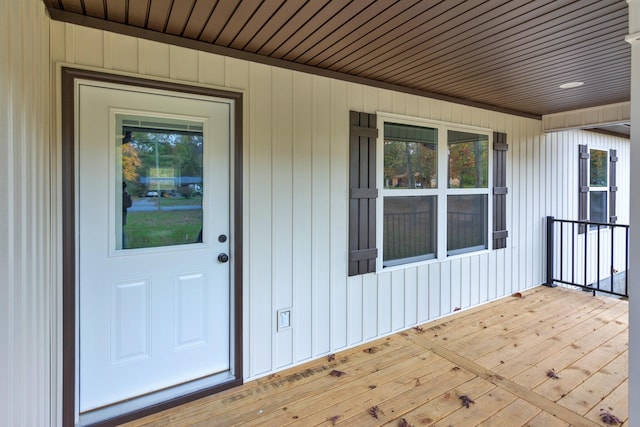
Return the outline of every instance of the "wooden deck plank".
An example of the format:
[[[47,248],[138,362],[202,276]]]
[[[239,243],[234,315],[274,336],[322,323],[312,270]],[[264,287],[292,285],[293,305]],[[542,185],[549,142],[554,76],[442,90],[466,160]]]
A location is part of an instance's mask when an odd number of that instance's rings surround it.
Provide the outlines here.
[[[554,310],[542,311],[528,310],[523,314],[516,313],[509,317],[501,323],[485,329],[475,334],[466,336],[456,340],[452,340],[447,336],[441,336],[442,342],[447,341],[447,347],[458,352],[462,355],[469,358],[477,359],[487,354],[495,351],[496,347],[502,348],[509,347],[518,347],[519,343],[514,338],[521,334],[525,334],[530,333],[541,324],[554,324],[558,322],[568,322],[566,319],[566,314],[561,314]]]
[[[338,376],[331,375],[332,370],[326,370],[324,374],[302,384],[298,383],[290,384],[296,392],[292,393],[286,391],[277,393],[271,393],[267,396],[249,400],[243,405],[232,412],[227,412],[221,417],[219,413],[215,413],[214,419],[224,418],[226,425],[249,423],[255,420],[259,422],[281,412],[290,413],[294,416],[295,409],[317,399],[320,392],[330,394],[345,389],[355,392],[361,392],[368,389],[367,381],[374,381],[368,376],[379,373],[382,375],[390,369],[394,369],[398,366],[406,368],[418,364],[414,358],[424,352],[424,349],[409,346],[396,348],[392,351],[383,345],[361,347],[358,352],[352,354],[351,360],[357,359],[358,363],[344,364],[335,369],[345,373]],[[211,420],[205,419],[201,425],[205,425]],[[376,348],[380,349],[373,352],[364,351]]]
[[[384,407],[388,401],[395,399],[399,396],[403,396],[415,388],[420,388],[422,394],[426,395],[433,391],[428,387],[435,381],[442,381],[442,378],[458,383],[463,382],[475,376],[467,372],[459,378],[448,373],[454,367],[452,363],[429,352],[431,360],[436,359],[428,368],[407,372],[398,372],[396,376],[383,383],[379,383],[376,387],[358,395],[351,393],[343,394],[333,399],[331,406],[322,407],[320,411],[302,419],[303,425],[320,425],[325,420],[338,416],[342,419],[348,419],[375,406]]]
[[[330,379],[339,386],[330,389],[324,388],[314,390],[314,394],[302,399],[298,394],[287,401],[279,401],[275,404],[271,401],[260,407],[262,411],[259,416],[249,417],[240,413],[235,417],[227,417],[224,422],[228,425],[272,425],[283,426],[293,422],[299,422],[309,425],[313,425],[314,416],[321,422],[335,415],[336,409],[324,411],[326,408],[334,406],[351,397],[354,403],[379,398],[386,393],[392,394],[399,393],[404,389],[412,387],[418,377],[422,375],[426,378],[437,376],[441,369],[450,369],[453,364],[429,352],[424,353],[396,362],[391,361],[384,367],[365,373],[348,372],[343,376]],[[351,383],[345,384],[348,376],[353,376]],[[351,409],[341,406],[340,410],[346,410]],[[331,414],[327,416],[323,412]]]
[[[576,412],[584,415],[598,405],[607,405],[607,398],[628,376],[627,372],[628,362],[628,352],[626,351],[617,357],[601,369],[589,377],[583,382],[560,399],[559,398],[558,403]],[[618,417],[626,418],[628,414],[620,413]]]
[[[584,305],[575,299],[570,306],[564,306],[562,311],[558,305],[544,307],[540,310],[527,309],[524,305],[525,313],[520,315],[516,313],[507,321],[467,338],[454,341],[448,340],[446,346],[466,357],[476,360],[483,356],[495,351],[496,347],[505,348],[511,347],[515,350],[520,350],[520,345],[525,345],[525,349],[532,347],[523,340],[517,341],[517,336],[533,333],[535,339],[535,331],[540,324],[544,324],[550,331],[561,330],[571,326],[571,322],[578,322],[575,316],[584,310]],[[587,317],[583,316],[581,320],[586,321]]]
[[[475,378],[451,388],[435,397],[428,400],[410,411],[405,411],[395,410],[402,402],[398,401],[391,405],[387,405],[383,408],[385,411],[385,416],[381,425],[390,426],[397,426],[400,420],[404,418],[412,425],[428,426],[433,425],[445,417],[459,410],[469,410],[463,407],[459,396],[464,395],[470,396],[474,401],[479,399],[486,394],[496,389],[495,385],[488,381],[479,377]],[[372,423],[368,414],[362,414],[349,420],[345,425],[361,426],[374,425],[380,425],[378,422]]]
[[[477,423],[486,421],[488,419],[496,417],[497,413],[506,408],[508,405],[516,400],[516,396],[501,388],[497,387],[490,391],[474,399],[474,403],[470,404],[469,408],[461,407],[454,412],[436,422],[433,426],[477,425]]]
[[[302,425],[322,425],[324,420],[330,419],[334,416],[339,416],[337,424],[350,425],[365,425],[369,423],[376,423],[391,419],[396,419],[419,403],[432,399],[463,384],[477,376],[465,370],[452,370],[453,366],[447,361],[446,369],[439,369],[428,375],[421,376],[416,372],[408,377],[401,378],[376,389],[356,399],[349,399],[312,416],[302,419]],[[379,409],[378,418],[373,417],[369,410],[375,407]]]
[[[485,420],[478,424],[479,427],[506,426],[511,426],[513,427],[527,425],[530,420],[542,412],[540,409],[521,399],[516,399],[504,408],[488,419]]]
[[[519,374],[513,377],[514,381],[528,388],[533,389],[545,381],[550,379],[545,375],[551,368],[558,372],[581,358],[588,353],[594,351],[598,347],[604,345],[611,345],[615,344],[620,352],[624,351],[626,345],[628,340],[628,330],[615,323],[610,324],[597,330],[597,334],[590,333],[573,342],[568,346],[558,346],[558,350],[549,357],[541,358],[548,353],[547,349],[543,349],[540,355],[532,355],[532,359],[528,362],[526,369],[522,369]],[[495,370],[502,372],[499,368]],[[557,345],[556,341],[552,345]],[[511,372],[515,372],[514,368]]]
[[[303,394],[309,387],[313,393],[319,378],[319,383],[326,387],[332,385],[326,380],[332,370],[351,371],[362,369],[378,369],[375,365],[370,364],[371,360],[370,353],[365,353],[363,349],[376,348],[376,354],[390,354],[394,356],[388,360],[392,361],[425,351],[411,346],[409,341],[404,335],[396,334],[370,343],[365,347],[359,347],[343,352],[335,356],[335,360],[329,362],[327,356],[284,371],[245,384],[239,387],[183,405],[175,409],[160,412],[133,422],[126,424],[131,427],[144,426],[155,426],[167,421],[169,426],[187,422],[191,424],[214,417],[223,418],[225,413],[242,410],[243,406],[249,406],[267,398],[272,400],[279,399],[287,399],[287,394],[294,388],[297,394]]]
[[[535,310],[543,307],[556,306],[560,309],[563,305],[570,304],[573,300],[572,296],[562,293],[559,297],[555,297],[544,289],[537,288],[532,291],[522,292],[524,298],[506,297],[495,302],[491,310],[481,310],[477,308],[463,311],[456,315],[447,317],[439,321],[431,322],[423,328],[427,333],[432,333],[433,338],[439,337],[453,343],[460,339],[468,340],[472,336],[491,328],[499,327],[498,330],[502,330],[506,321],[513,318],[518,318],[522,312],[531,309]]]
[[[628,406],[628,396],[629,388],[628,379],[624,379],[626,380],[621,384],[601,402],[601,404],[594,406],[590,412],[584,416],[585,418],[596,421],[600,421],[600,415],[604,410],[616,416],[624,422],[628,423],[628,415],[629,411]]]
[[[524,299],[508,296],[492,302],[492,310],[488,310],[482,305],[461,311],[453,313],[441,319],[429,322],[421,326],[427,334],[432,334],[432,337],[446,335],[451,341],[455,341],[459,337],[463,337],[476,332],[492,325],[504,322],[505,316],[517,313],[521,311],[521,304]],[[532,304],[536,302],[542,305],[550,298],[544,291],[537,288],[523,293]]]
[[[523,293],[524,297],[507,297],[495,302],[452,314],[446,317],[337,354],[331,362],[326,356],[223,392],[132,422],[127,426],[211,426],[224,425],[299,426],[322,425],[397,426],[404,417],[410,425],[546,426],[601,426],[600,410],[605,409],[626,421],[628,414],[628,302],[561,288],[540,287]],[[461,406],[459,394],[468,394],[477,402],[467,409]],[[553,367],[562,379],[553,381],[545,373]],[[374,418],[368,411],[375,405],[380,409],[379,418]],[[347,373],[339,378],[329,374],[333,369]]]
[[[624,332],[626,326],[615,319],[605,324],[599,322],[590,327],[586,327],[582,322],[564,331],[557,335],[551,335],[545,344],[527,350],[503,363],[498,364],[491,369],[509,378],[518,378],[522,380],[518,375],[528,370],[541,367],[546,371],[553,368],[557,370],[569,364],[570,362],[601,345],[612,336]],[[619,316],[626,316],[625,313]]]
[[[498,330],[505,326],[517,327],[523,324],[529,319],[541,319],[543,314],[547,318],[562,318],[567,309],[573,307],[582,307],[585,303],[590,305],[595,302],[592,300],[576,299],[574,295],[555,292],[551,289],[545,289],[537,288],[534,294],[527,292],[521,293],[522,297],[509,297],[514,304],[510,305],[510,310],[503,310],[502,307],[490,311],[488,316],[482,319],[482,325],[490,328],[499,326]],[[455,337],[450,337],[450,341],[455,341]]]
[[[595,315],[596,315],[607,306],[595,300],[592,304],[581,306],[579,310],[569,311],[569,315],[565,314],[556,317],[555,321],[551,322],[551,318],[540,317],[535,322],[526,324],[526,328],[519,328],[520,330],[510,330],[503,332],[511,340],[504,345],[489,352],[474,360],[481,365],[492,368],[517,356],[530,349],[538,349],[541,344],[552,337],[560,334],[564,331],[571,328],[575,328],[576,330],[583,329],[587,322]]]
[[[537,387],[533,388],[534,392],[547,396],[547,398],[553,401],[558,401],[596,372],[605,366],[618,356],[618,350],[624,341],[625,345],[627,341],[624,334],[620,334],[610,340],[615,342],[614,345],[606,347],[600,346],[576,360],[565,368],[561,369],[556,369],[557,374],[562,380],[548,379]]]
[[[553,415],[546,412],[541,412],[527,423],[525,427],[570,427],[570,424],[558,418]]]
[[[416,341],[416,343],[455,363],[462,368],[470,371],[504,389],[548,412],[566,421],[571,424],[584,426],[595,425],[576,413],[550,400],[545,396],[534,392],[506,379],[495,372],[489,370],[437,343],[424,338],[418,338],[417,334],[412,335]]]

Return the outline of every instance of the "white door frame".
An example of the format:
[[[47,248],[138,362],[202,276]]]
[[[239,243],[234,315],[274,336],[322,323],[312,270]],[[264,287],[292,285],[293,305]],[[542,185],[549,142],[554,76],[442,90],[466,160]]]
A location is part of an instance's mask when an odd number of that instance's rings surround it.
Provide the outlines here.
[[[231,129],[232,139],[230,150],[230,207],[230,245],[229,252],[231,273],[230,324],[230,345],[231,375],[227,380],[214,386],[194,387],[185,387],[181,395],[147,407],[135,407],[130,410],[126,409],[107,415],[107,419],[98,420],[98,424],[113,424],[125,422],[242,384],[243,379],[242,368],[242,219],[242,123],[243,95],[239,93],[207,88],[64,67],[61,71],[61,131],[62,140],[61,155],[62,195],[62,280],[62,417],[63,425],[75,425],[95,420],[80,420],[78,413],[77,388],[77,359],[78,349],[76,343],[77,322],[76,303],[77,299],[76,284],[78,271],[77,258],[77,249],[76,162],[75,140],[77,136],[76,94],[78,81],[85,80],[138,87],[153,90],[230,100],[233,104]]]

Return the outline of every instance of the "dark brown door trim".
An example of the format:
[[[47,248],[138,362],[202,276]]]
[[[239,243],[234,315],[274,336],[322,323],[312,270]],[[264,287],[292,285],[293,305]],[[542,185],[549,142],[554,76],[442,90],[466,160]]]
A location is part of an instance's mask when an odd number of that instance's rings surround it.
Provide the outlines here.
[[[62,130],[61,164],[62,192],[62,233],[63,255],[62,263],[63,279],[62,299],[63,327],[62,339],[63,357],[63,376],[62,413],[64,426],[73,426],[75,422],[76,325],[75,306],[76,301],[75,190],[75,150],[74,145],[75,113],[75,101],[74,88],[76,79],[82,79],[140,87],[230,99],[234,101],[235,110],[233,152],[233,187],[229,189],[233,197],[234,211],[233,225],[232,258],[234,274],[233,289],[233,312],[232,327],[233,333],[232,358],[234,379],[228,382],[106,420],[97,424],[105,426],[115,425],[194,400],[242,384],[242,270],[242,243],[243,239],[242,218],[242,179],[243,175],[242,164],[242,141],[243,95],[239,93],[173,83],[64,67],[61,72],[62,78],[61,108]]]

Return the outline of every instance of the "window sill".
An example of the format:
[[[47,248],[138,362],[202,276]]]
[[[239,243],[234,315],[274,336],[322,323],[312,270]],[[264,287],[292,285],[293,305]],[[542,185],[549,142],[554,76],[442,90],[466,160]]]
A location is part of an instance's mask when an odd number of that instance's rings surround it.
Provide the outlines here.
[[[461,254],[451,255],[443,259],[435,258],[415,262],[383,267],[375,272],[375,274],[381,274],[401,270],[405,270],[433,264],[442,263],[449,261],[458,260],[466,258],[470,258],[474,256],[479,256],[489,254],[493,250],[486,249],[470,252],[466,252]]]

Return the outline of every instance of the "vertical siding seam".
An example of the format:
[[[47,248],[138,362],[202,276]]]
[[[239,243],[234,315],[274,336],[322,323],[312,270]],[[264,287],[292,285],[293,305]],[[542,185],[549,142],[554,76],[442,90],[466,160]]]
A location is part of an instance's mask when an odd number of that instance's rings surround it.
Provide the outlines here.
[[[12,97],[10,116],[11,141],[9,157],[11,161],[9,178],[10,198],[13,202],[9,207],[10,241],[10,278],[12,322],[14,326],[10,332],[11,348],[17,349],[22,358],[13,360],[11,374],[14,379],[11,390],[14,398],[12,413],[21,414],[21,404],[24,398],[21,394],[24,381],[22,369],[26,354],[21,337],[24,325],[21,303],[24,287],[17,285],[22,282],[23,261],[20,255],[22,248],[21,240],[23,223],[20,221],[23,201],[19,187],[24,180],[15,178],[20,177],[22,162],[21,148],[24,136],[20,132],[22,128],[23,114],[22,108],[24,81],[24,54],[23,41],[24,37],[19,37],[19,45],[14,43],[12,47],[13,51],[11,56],[18,59],[16,63],[17,74],[11,84],[10,90],[16,95]],[[20,8],[17,12],[18,18],[14,24],[20,25],[23,12]],[[19,28],[16,34],[20,33]]]
[[[146,74],[145,69],[144,63],[145,63],[143,56],[145,55],[145,49],[143,49],[144,45],[144,40],[139,38],[136,39],[137,51],[137,63],[136,70],[139,74],[144,75]]]
[[[52,416],[54,412],[53,406],[55,401],[51,394],[51,388],[54,381],[52,375],[54,371],[51,361],[55,359],[51,345],[52,329],[46,325],[55,324],[55,320],[52,316],[49,303],[52,299],[52,276],[46,273],[49,267],[51,240],[47,232],[50,221],[50,192],[46,191],[46,183],[50,173],[47,160],[50,154],[49,147],[49,130],[51,126],[49,110],[50,100],[50,86],[49,81],[50,71],[49,22],[45,15],[44,7],[40,3],[38,28],[40,28],[39,63],[37,69],[41,70],[40,86],[38,92],[41,97],[39,101],[40,112],[43,124],[39,129],[39,166],[37,170],[41,171],[37,194],[41,195],[41,202],[39,206],[39,223],[40,230],[39,237],[42,245],[36,245],[39,249],[39,257],[41,261],[37,281],[42,287],[40,302],[38,310],[41,315],[40,319],[43,348],[39,354],[43,355],[40,365],[40,372],[38,376],[46,382],[41,391],[41,398],[46,408],[39,423],[43,425],[53,424]]]
[[[375,282],[376,286],[375,293],[375,320],[376,334],[380,334],[381,323],[380,314],[380,300],[379,302],[380,296],[380,275],[377,273],[375,273]]]
[[[334,317],[335,304],[333,304],[333,273],[332,275],[333,260],[331,253],[333,239],[332,230],[332,218],[329,214],[328,221],[328,268],[329,272],[328,277],[328,290],[329,312],[331,321],[329,327],[329,350],[332,351],[337,347],[334,341],[334,328],[338,327],[335,315]],[[331,181],[332,173],[332,144],[334,123],[332,114],[329,114],[329,128],[327,146],[328,144],[328,174],[327,178],[328,194],[328,209],[330,213],[333,212],[333,205]],[[329,97],[328,104],[331,108],[333,100],[333,92],[334,80],[329,80],[329,88],[328,95]]]
[[[47,243],[43,248],[43,253],[45,261],[42,272],[45,277],[46,290],[44,300],[46,314],[45,318],[49,326],[45,330],[47,341],[47,350],[52,356],[46,363],[49,379],[48,389],[44,392],[51,396],[57,396],[56,389],[56,345],[57,319],[51,303],[56,301],[56,279],[53,268],[53,244],[55,240],[52,234],[55,230],[52,197],[53,169],[51,159],[54,158],[52,144],[54,140],[51,130],[56,129],[55,122],[50,114],[53,97],[51,89],[56,87],[52,83],[51,76],[54,69],[50,61],[52,53],[50,42],[50,33],[51,23],[43,10],[43,20],[46,24],[45,41],[44,47],[46,54],[44,55],[46,72],[44,79],[45,101],[43,108],[47,123],[43,135],[44,141],[44,167],[47,172],[43,177],[42,189],[46,202],[43,206],[44,213],[43,236]],[[49,398],[48,402],[49,406],[49,417],[48,421],[52,424],[57,424],[57,398]]]
[[[57,202],[59,193],[59,187],[57,181],[58,164],[57,147],[57,116],[55,68],[52,62],[58,58],[54,57],[53,36],[54,31],[64,34],[64,28],[61,23],[53,24],[46,14],[43,19],[47,25],[46,39],[47,81],[47,89],[48,101],[44,108],[49,125],[45,137],[49,139],[46,145],[47,150],[46,163],[49,172],[44,176],[45,182],[44,191],[48,198],[48,202],[44,208],[47,209],[48,215],[47,222],[44,226],[48,231],[45,235],[48,240],[47,251],[47,266],[44,273],[49,279],[47,290],[47,302],[46,306],[49,314],[46,318],[51,322],[48,328],[49,340],[47,349],[51,355],[48,366],[50,381],[48,391],[50,413],[49,418],[50,425],[59,425],[61,421],[62,405],[60,397],[62,393],[60,368],[61,364],[61,342],[62,332],[59,305],[61,291],[60,270],[59,271],[60,257],[54,247],[54,243],[59,243],[59,230],[58,225],[59,219]],[[57,55],[64,52],[64,46],[58,49]]]
[[[103,56],[102,60],[103,68],[108,69],[112,69],[113,67],[112,62],[112,58],[111,33],[104,31],[102,32]]]
[[[6,217],[6,231],[7,235],[6,242],[7,258],[7,269],[6,273],[7,285],[7,296],[6,300],[7,308],[6,314],[7,318],[7,344],[6,348],[7,354],[6,366],[7,380],[3,387],[6,387],[6,417],[7,425],[13,425],[14,403],[15,396],[11,392],[14,388],[14,379],[15,373],[14,362],[15,352],[9,350],[14,348],[15,320],[14,296],[15,280],[14,272],[15,260],[13,248],[15,238],[14,233],[15,228],[13,206],[9,204],[4,206]],[[8,29],[7,48],[2,50],[5,60],[1,61],[7,65],[7,73],[3,82],[7,85],[6,90],[7,96],[6,109],[7,126],[6,130],[7,142],[7,157],[2,161],[6,163],[2,169],[6,172],[7,198],[14,201],[13,179],[14,175],[13,168],[14,148],[15,141],[13,128],[14,124],[14,91],[16,86],[14,81],[15,77],[15,65],[10,68],[8,64],[17,64],[11,60],[13,52],[12,34],[17,34],[13,29],[11,17],[15,16],[15,11],[9,10],[4,16],[9,22],[3,27]],[[9,2],[7,9],[16,3]]]
[[[248,285],[247,310],[249,314],[247,331],[248,339],[246,340],[247,344],[245,350],[247,354],[246,360],[248,364],[245,375],[252,378],[256,375],[253,355],[255,346],[254,341],[252,324],[254,320],[252,315],[253,311],[253,278],[252,270],[248,262],[249,266],[243,274],[243,278],[247,281]],[[248,212],[251,212],[251,199],[250,195],[252,189],[251,184],[252,166],[251,162],[253,137],[249,137],[247,143],[246,156],[247,166],[246,187],[249,194],[246,207]],[[251,136],[253,135],[253,103],[251,99],[247,99],[247,107],[249,110],[247,127]],[[252,86],[251,71],[248,66],[247,75],[247,92],[251,93]],[[252,222],[249,216],[246,226],[246,236],[252,236]],[[249,239],[246,251],[249,259],[251,259],[251,240]],[[138,38],[138,44],[140,47],[140,41]],[[139,69],[141,60],[139,58]]]
[[[273,315],[274,311],[275,291],[275,287],[273,279],[273,254],[268,254],[271,258],[269,263],[270,271],[268,277],[269,295],[270,303],[267,323],[271,337],[271,349],[270,372],[275,369],[277,350],[277,334],[276,330],[277,320]],[[273,112],[269,111],[269,132],[265,132],[264,135],[268,136],[268,154],[269,158],[265,160],[269,165],[268,174],[269,172],[269,189],[270,197],[269,204],[270,208],[269,210],[270,214],[269,223],[272,226],[269,234],[269,246],[273,245],[273,194],[274,177],[272,165],[273,163]],[[273,101],[273,73],[271,68],[268,68],[269,75],[269,79],[271,86],[267,88],[269,96]],[[254,107],[259,101],[259,97],[254,97]],[[258,65],[254,68],[262,68],[262,65]],[[255,78],[251,80],[255,83]]]
[[[73,53],[74,34],[73,34],[75,25],[71,24],[65,22],[61,24],[64,26],[64,61],[67,63],[71,63],[75,64]]]
[[[531,143],[531,156],[528,156],[528,163],[531,163],[529,178],[528,180],[529,184],[528,189],[531,194],[529,198],[531,205],[527,210],[530,216],[527,227],[530,241],[530,253],[528,257],[526,275],[527,281],[523,282],[517,290],[525,289],[529,287],[535,274],[534,268],[537,255],[536,245],[538,244],[535,238],[534,226],[535,220],[535,213],[539,206],[539,200],[537,200],[537,192],[534,183],[535,178],[538,173],[537,142],[538,138],[536,122],[530,121]]]
[[[295,179],[294,174],[294,161],[295,163],[294,150],[295,138],[294,138],[296,122],[294,116],[295,116],[294,99],[295,95],[294,88],[294,76],[293,73],[288,81],[291,90],[290,101],[291,105],[289,121],[291,127],[289,136],[291,142],[289,147],[291,185],[289,189],[290,193],[289,196],[291,200],[289,215],[291,219],[290,224],[291,229],[289,246],[290,246],[291,259],[293,260],[295,235],[293,226],[294,222],[294,214],[295,196],[294,183]],[[291,333],[290,358],[292,364],[296,362],[295,352],[296,344],[296,332],[297,323],[293,323],[296,316],[294,292],[295,282],[293,267],[291,262],[289,275],[290,273],[289,301],[293,311],[290,314],[290,320],[292,327]]]
[[[295,175],[295,151],[294,146],[296,142],[295,139],[297,125],[295,121],[295,76],[293,72],[289,80],[291,108],[289,114],[289,123],[291,124],[290,133],[291,145],[290,143],[288,154],[291,160],[290,169],[291,184],[289,196],[291,200],[289,216],[290,215],[291,238],[290,243],[291,258],[290,273],[291,283],[288,297],[293,311],[290,318],[292,323],[290,353],[291,351],[291,363],[295,364],[298,360],[296,349],[297,339],[297,321],[296,316],[297,310],[295,309],[296,303],[295,282],[296,282],[294,265],[295,247],[295,213]]]
[[[271,251],[270,264],[271,268],[270,275],[270,305],[269,316],[273,319],[273,314],[277,309],[276,302],[277,294],[276,289],[278,285],[275,280],[276,270],[274,252],[275,233],[274,220],[275,217],[273,197],[275,187],[274,178],[274,143],[275,135],[274,116],[273,112],[275,108],[274,83],[274,72],[269,72],[269,79],[271,98],[269,103],[271,107],[271,123],[269,136],[270,142],[270,155],[269,162],[270,172],[269,186],[271,195],[270,212],[270,221],[271,225],[269,234]],[[275,326],[272,322],[271,329],[271,370],[276,370],[278,362],[278,333],[279,335],[278,325],[279,319],[276,317]]]
[[[314,232],[313,225],[316,219],[314,213],[315,198],[313,180],[314,182],[314,171],[315,167],[313,148],[315,139],[314,134],[317,105],[312,101],[310,112],[311,117],[310,124],[311,128],[310,137],[310,147],[309,151],[310,161],[310,233],[310,253],[311,261],[310,266],[311,270],[310,279],[311,282],[310,291],[311,296],[310,301],[310,323],[309,327],[310,339],[310,353],[312,358],[317,356],[317,345],[316,341],[317,337],[315,319],[316,311],[313,297],[317,289],[315,274],[317,268],[314,264],[315,254],[315,247],[313,243]],[[311,76],[311,90],[312,100],[315,98],[316,87],[315,82],[315,77]],[[328,320],[330,325],[331,319]]]
[[[411,322],[409,326],[416,325],[420,323],[420,314],[419,316],[420,311],[419,306],[420,308],[420,301],[419,297],[420,293],[419,291],[420,287],[420,269],[416,266],[415,273],[415,281],[414,298],[415,304],[412,306],[415,312],[415,316],[413,322]]]
[[[293,219],[293,185],[289,185],[288,192],[278,191],[278,185],[283,176],[289,175],[288,182],[293,183],[293,146],[291,132],[283,127],[283,123],[293,124],[293,109],[291,109],[287,117],[279,113],[274,113],[272,119],[273,126],[272,130],[271,183],[271,194],[282,194],[281,200],[285,200],[290,206],[289,218]],[[277,254],[279,249],[284,251],[281,256],[272,256],[271,262],[272,268],[272,282],[274,291],[272,295],[272,317],[279,309],[290,307],[292,303],[293,269],[291,265],[286,268],[290,271],[285,272],[281,260],[283,256],[291,260],[293,244],[292,221],[288,221],[289,230],[279,230],[272,226],[271,237],[272,254]],[[284,102],[279,102],[281,96],[285,93],[290,93],[291,85],[290,73],[286,71],[281,72],[277,70],[271,76],[271,84],[273,92],[271,103],[271,111],[276,112],[287,107],[277,107],[284,105],[292,105],[291,97]],[[279,332],[277,314],[276,319],[274,338],[274,368],[282,366],[279,356],[285,352],[283,341],[286,333]],[[289,330],[286,334],[290,336],[290,343],[287,357],[289,366],[293,358],[293,331]],[[271,210],[272,224],[275,224],[278,212],[276,203],[272,201]],[[280,155],[284,155],[288,169],[279,166],[278,161]],[[281,149],[284,143],[288,144],[288,152]],[[283,286],[288,295],[281,294]],[[282,222],[278,222],[278,226],[286,227]],[[287,239],[279,239],[278,236],[287,236]],[[281,300],[283,296],[287,300],[286,304]],[[279,274],[287,275],[284,280]],[[280,174],[280,177],[276,177],[276,173]],[[290,319],[292,328],[294,324]],[[282,214],[287,215],[283,210]],[[278,85],[279,80],[282,84]]]
[[[29,167],[28,163],[35,159],[34,147],[33,128],[28,122],[32,120],[35,107],[33,103],[35,95],[31,82],[27,83],[27,76],[33,76],[36,72],[34,65],[34,31],[26,38],[22,38],[21,49],[23,56],[22,60],[25,65],[21,79],[23,87],[21,101],[22,106],[21,119],[22,149],[20,181],[22,223],[20,227],[21,233],[20,240],[21,248],[20,252],[21,262],[21,283],[30,283],[31,286],[20,286],[23,332],[21,338],[26,357],[22,359],[23,369],[22,382],[23,402],[21,414],[30,414],[24,417],[26,422],[35,423],[33,417],[39,411],[27,410],[28,395],[34,390],[25,384],[33,385],[36,389],[38,381],[35,377],[36,359],[39,352],[35,344],[37,333],[37,315],[30,310],[36,307],[34,299],[37,295],[37,285],[33,279],[33,270],[29,267],[28,260],[32,260],[31,256],[33,249],[30,244],[32,239],[35,224],[34,211],[31,201],[33,197],[34,172],[35,167]],[[28,9],[29,3],[22,2],[23,9],[21,16],[30,21],[24,23],[23,28],[30,28],[33,23],[33,16]]]

